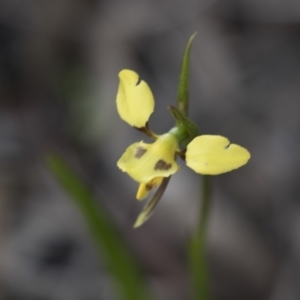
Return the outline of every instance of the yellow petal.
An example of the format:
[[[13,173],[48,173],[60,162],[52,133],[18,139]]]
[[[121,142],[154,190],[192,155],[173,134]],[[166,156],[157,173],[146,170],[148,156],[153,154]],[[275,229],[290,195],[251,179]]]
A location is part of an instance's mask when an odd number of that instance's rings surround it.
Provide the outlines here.
[[[204,135],[196,137],[187,147],[186,156],[186,164],[197,173],[211,175],[215,175],[231,171],[245,165],[250,158],[250,153],[244,148],[238,145],[234,144],[230,144],[229,140],[223,136],[209,135]]]
[[[167,177],[175,173],[179,167],[175,160],[175,154],[178,144],[176,138],[171,134],[167,133],[162,135],[152,144],[147,144],[143,142],[135,143],[128,147],[117,163],[117,165],[123,172],[127,172],[135,181],[142,183],[147,183],[157,177]]]
[[[146,183],[140,183],[137,193],[136,198],[137,200],[141,200],[145,198],[149,193],[154,188],[162,183],[163,177],[158,177],[154,178]]]
[[[122,70],[119,74],[120,81],[117,96],[117,109],[119,114],[121,118],[130,125],[134,127],[140,128],[144,127],[148,121],[150,116],[154,109],[154,98],[152,93],[147,83],[139,79],[139,75],[135,72],[130,70]]]

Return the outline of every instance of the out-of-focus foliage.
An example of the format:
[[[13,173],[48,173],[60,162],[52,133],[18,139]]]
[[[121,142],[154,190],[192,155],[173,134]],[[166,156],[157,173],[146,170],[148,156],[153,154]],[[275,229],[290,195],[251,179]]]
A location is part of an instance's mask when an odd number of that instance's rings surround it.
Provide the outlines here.
[[[119,287],[119,291],[120,299],[129,300],[135,300],[148,299],[146,288],[141,275],[138,271],[136,264],[130,255],[119,233],[115,228],[104,211],[97,203],[94,196],[85,185],[83,181],[75,174],[61,157],[56,154],[50,154],[48,158],[48,164],[51,170],[59,182],[62,186],[75,202],[78,207],[84,216],[90,230],[98,248],[99,256],[104,255],[106,264],[116,281]]]

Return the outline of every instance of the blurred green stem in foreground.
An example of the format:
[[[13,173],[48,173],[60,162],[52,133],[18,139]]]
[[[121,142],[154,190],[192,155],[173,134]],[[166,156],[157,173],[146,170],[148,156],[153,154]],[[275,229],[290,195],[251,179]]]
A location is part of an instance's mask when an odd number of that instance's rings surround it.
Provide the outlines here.
[[[47,162],[50,169],[58,181],[81,211],[93,236],[99,251],[99,255],[103,255],[106,264],[117,283],[119,292],[119,299],[130,300],[150,300],[149,294],[142,277],[137,266],[130,255],[128,250],[125,246],[119,234],[107,216],[107,214],[97,203],[95,197],[84,183],[72,170],[62,158],[56,154],[50,154]]]
[[[190,266],[193,288],[194,300],[211,300],[210,289],[209,274],[207,266],[206,253],[206,234],[211,198],[210,182],[210,177],[206,175],[203,176],[200,176],[202,185],[202,194],[200,200],[201,204],[201,208],[199,212],[199,222],[196,230],[191,239],[189,252]],[[189,66],[191,45],[196,34],[195,32],[190,38],[186,47],[183,58],[180,76],[178,92],[177,105],[178,110],[185,116],[187,117],[189,104]]]

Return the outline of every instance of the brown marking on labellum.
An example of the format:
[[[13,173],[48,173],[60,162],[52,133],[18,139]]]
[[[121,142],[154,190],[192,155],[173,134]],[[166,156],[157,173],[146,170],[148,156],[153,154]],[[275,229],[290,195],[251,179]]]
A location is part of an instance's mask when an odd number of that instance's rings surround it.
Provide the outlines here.
[[[171,167],[171,163],[167,164],[164,160],[159,160],[156,164],[154,168],[156,170],[169,170]]]
[[[142,147],[137,147],[135,155],[136,158],[141,158],[147,151],[148,150]]]
[[[146,184],[146,187],[145,187],[148,192],[152,190],[153,187],[154,189],[155,184],[151,183]]]

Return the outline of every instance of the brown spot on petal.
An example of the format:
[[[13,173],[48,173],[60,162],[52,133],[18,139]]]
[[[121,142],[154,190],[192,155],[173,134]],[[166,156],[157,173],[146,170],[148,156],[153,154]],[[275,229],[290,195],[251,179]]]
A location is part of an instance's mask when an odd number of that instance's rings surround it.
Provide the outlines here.
[[[152,189],[155,185],[153,183],[149,183],[145,185],[147,186],[145,187],[148,192],[152,190]]]
[[[156,164],[154,169],[157,170],[167,170],[171,168],[171,163],[167,164],[164,160],[159,160]]]
[[[147,151],[148,150],[141,147],[137,147],[135,155],[136,158],[141,158]]]

